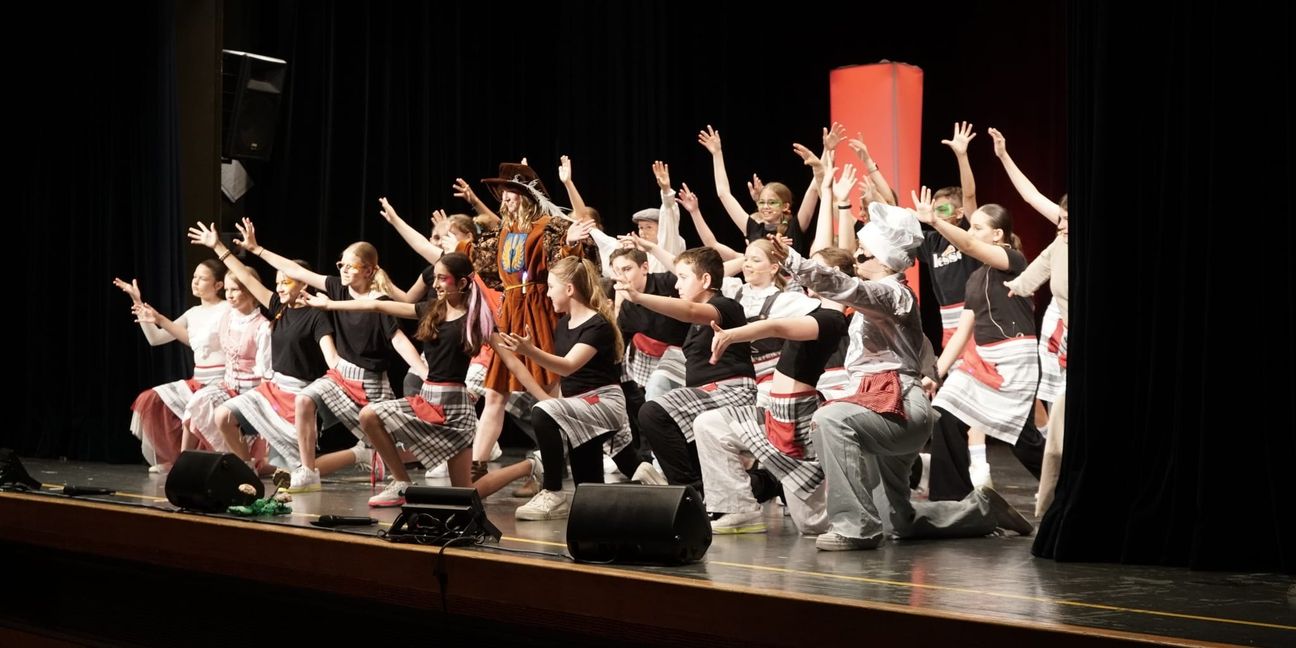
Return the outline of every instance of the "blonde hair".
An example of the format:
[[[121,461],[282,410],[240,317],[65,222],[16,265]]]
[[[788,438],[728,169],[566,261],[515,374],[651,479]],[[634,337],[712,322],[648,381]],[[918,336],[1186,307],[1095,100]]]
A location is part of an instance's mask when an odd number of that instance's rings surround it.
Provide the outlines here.
[[[524,191],[516,191],[510,189],[518,198],[518,208],[514,210],[506,210],[502,215],[502,226],[505,231],[528,231],[540,213],[540,208],[532,196]]]
[[[470,238],[471,242],[476,242],[477,234],[477,227],[470,216],[463,214],[453,214],[447,218],[447,229],[453,229],[464,232]]]
[[[777,231],[779,236],[785,236],[788,229],[795,215],[792,211],[794,205],[793,200],[793,194],[790,188],[781,182],[772,182],[765,185],[764,189],[773,193],[782,203],[787,209],[780,213],[778,217]]]
[[[374,273],[371,279],[370,290],[376,290],[390,297],[393,293],[391,281],[385,272],[379,265],[379,258],[376,248],[368,242],[359,241],[350,245],[343,251],[343,255],[349,253],[353,254],[363,263],[374,268]]]
[[[774,246],[772,242],[767,239],[759,239],[750,243],[748,247],[756,247],[765,253],[770,263],[775,266],[772,272],[772,280],[780,291],[787,286],[787,278],[783,275],[782,266],[787,257],[787,252]]]
[[[606,296],[602,288],[600,271],[592,262],[579,257],[565,257],[554,264],[549,270],[549,275],[573,287],[576,299],[584,305],[598,312],[612,327],[615,337],[615,358],[618,363],[623,356],[624,346],[622,336],[613,313],[613,303]]]

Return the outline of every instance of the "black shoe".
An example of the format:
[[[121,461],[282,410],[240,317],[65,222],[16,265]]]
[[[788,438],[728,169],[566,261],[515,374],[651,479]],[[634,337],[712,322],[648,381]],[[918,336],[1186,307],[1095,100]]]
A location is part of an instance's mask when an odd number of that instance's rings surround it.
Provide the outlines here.
[[[996,526],[1013,531],[1022,536],[1029,536],[1034,530],[1033,525],[991,487],[985,486],[977,490],[987,499]]]

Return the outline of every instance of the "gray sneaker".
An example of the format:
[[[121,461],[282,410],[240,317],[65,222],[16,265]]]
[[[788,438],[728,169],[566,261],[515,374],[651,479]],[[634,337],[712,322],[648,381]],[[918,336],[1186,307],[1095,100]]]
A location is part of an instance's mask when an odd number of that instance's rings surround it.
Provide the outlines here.
[[[835,532],[829,532],[817,536],[815,543],[818,550],[829,551],[867,550],[879,548],[881,542],[881,537],[874,539],[857,538],[845,536]]]

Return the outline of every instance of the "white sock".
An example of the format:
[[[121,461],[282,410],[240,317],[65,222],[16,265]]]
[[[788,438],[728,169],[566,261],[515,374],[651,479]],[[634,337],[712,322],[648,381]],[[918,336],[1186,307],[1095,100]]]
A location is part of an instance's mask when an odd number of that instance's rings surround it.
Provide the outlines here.
[[[983,464],[988,464],[985,444],[977,444],[975,445],[969,445],[968,447],[972,465]]]

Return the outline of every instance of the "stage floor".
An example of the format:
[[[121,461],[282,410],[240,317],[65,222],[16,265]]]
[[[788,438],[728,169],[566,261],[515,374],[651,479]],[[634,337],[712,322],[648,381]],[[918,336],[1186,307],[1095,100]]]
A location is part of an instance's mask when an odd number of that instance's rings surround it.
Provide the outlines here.
[[[811,539],[797,534],[777,503],[766,504],[767,534],[716,537],[703,562],[683,567],[615,567],[628,571],[667,575],[788,594],[891,604],[938,614],[970,615],[990,621],[1078,627],[1151,635],[1146,639],[1279,646],[1296,645],[1296,583],[1285,575],[1197,572],[1181,569],[1102,564],[1059,563],[1030,555],[1031,539],[1009,535],[970,539],[887,543],[877,551],[819,552]],[[164,498],[165,476],[149,475],[143,465],[111,465],[24,459],[27,471],[50,488],[70,484],[118,489],[118,495],[80,499],[175,510]],[[332,534],[309,524],[321,514],[368,515],[381,520],[378,526],[345,531],[375,534],[393,520],[400,509],[369,509],[365,502],[372,492],[368,473],[349,471],[328,477],[321,492],[294,496],[293,515],[248,522],[297,526]],[[508,497],[508,488],[486,500],[488,516],[505,534],[500,546],[532,552],[535,559],[566,562],[565,521],[517,522],[512,513],[524,500]],[[992,446],[995,488],[1030,519],[1035,483],[1003,447]]]

